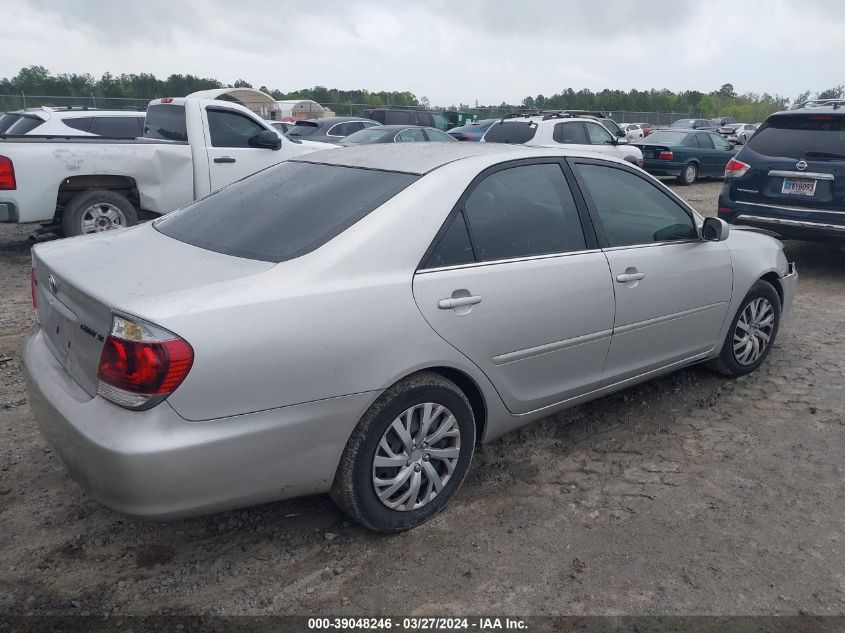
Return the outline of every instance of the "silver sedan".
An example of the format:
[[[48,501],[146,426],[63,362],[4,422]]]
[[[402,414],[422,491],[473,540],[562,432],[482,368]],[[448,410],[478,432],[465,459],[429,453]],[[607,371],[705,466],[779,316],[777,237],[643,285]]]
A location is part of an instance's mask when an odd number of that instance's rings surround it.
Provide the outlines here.
[[[462,484],[476,446],[546,415],[694,363],[705,362],[729,377],[753,372],[766,358],[792,302],[797,276],[776,239],[699,215],[658,181],[626,162],[590,153],[478,143],[431,143],[328,150],[274,166],[154,222],[123,230],[42,244],[33,248],[32,294],[39,322],[25,342],[23,357],[31,403],[42,432],[80,484],[103,503],[127,514],[162,518],[201,513],[328,491],[343,510],[369,528],[390,533],[419,525],[441,510]]]

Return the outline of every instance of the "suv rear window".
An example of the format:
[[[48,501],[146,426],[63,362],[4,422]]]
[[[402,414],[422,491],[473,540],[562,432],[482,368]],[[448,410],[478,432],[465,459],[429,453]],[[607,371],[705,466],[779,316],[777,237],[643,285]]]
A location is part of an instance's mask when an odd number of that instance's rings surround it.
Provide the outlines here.
[[[38,117],[30,115],[23,115],[7,129],[6,134],[13,135],[24,135],[35,129],[44,123],[42,119]]]
[[[0,115],[0,133],[5,133],[7,129],[21,117],[21,115],[17,113],[7,113]]]
[[[147,111],[144,127],[144,137],[148,138],[187,142],[188,138],[186,123],[186,115],[184,106],[179,105],[161,104],[150,106]]]
[[[799,159],[810,158],[817,159],[845,157],[845,117],[826,115],[794,116],[776,117],[764,123],[748,142],[748,147],[763,155]]]
[[[319,126],[317,123],[311,122],[297,122],[288,132],[288,136],[301,137],[309,136],[318,130]]]
[[[520,121],[504,122],[494,123],[487,132],[484,138],[484,142],[493,142],[515,144],[523,144],[533,139],[538,128],[536,122]]]
[[[155,222],[156,229],[167,236],[191,245],[232,256],[271,262],[287,261],[311,252],[341,233],[414,182],[418,176],[395,172],[288,161],[254,174]]]

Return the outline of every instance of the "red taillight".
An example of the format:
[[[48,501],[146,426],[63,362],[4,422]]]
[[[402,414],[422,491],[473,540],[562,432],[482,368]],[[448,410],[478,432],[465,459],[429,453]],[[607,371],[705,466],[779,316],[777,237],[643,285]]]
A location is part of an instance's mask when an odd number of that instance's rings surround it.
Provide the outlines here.
[[[725,178],[736,178],[744,176],[750,168],[750,165],[736,159],[737,158],[733,158],[726,164],[724,175]]]
[[[173,97],[164,97],[160,99],[160,103],[165,104],[169,104],[173,102]]]
[[[5,156],[0,156],[0,190],[16,190],[16,183],[14,167],[12,160]]]
[[[660,160],[672,160],[674,159],[674,155],[672,151],[664,150],[660,151],[657,157]]]
[[[106,339],[101,354],[98,371],[99,395],[120,405],[131,408],[144,408],[159,402],[161,398],[170,394],[181,384],[189,372],[193,362],[193,350],[187,342],[172,333],[141,321],[135,321],[115,315],[112,331]]]
[[[36,270],[33,266],[31,269],[31,300],[33,309],[37,309],[37,287]]]

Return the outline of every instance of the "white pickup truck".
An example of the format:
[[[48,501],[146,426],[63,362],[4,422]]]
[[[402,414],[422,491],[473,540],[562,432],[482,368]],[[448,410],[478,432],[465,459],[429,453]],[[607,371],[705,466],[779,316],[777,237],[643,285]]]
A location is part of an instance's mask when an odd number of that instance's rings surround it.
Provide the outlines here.
[[[131,140],[104,137],[0,136],[0,222],[22,223],[39,222],[49,230],[71,236],[135,225],[140,215],[163,214],[269,166],[299,155],[336,146],[330,144],[293,140],[283,136],[246,108],[232,102],[189,97],[153,100],[148,107],[143,137]]]

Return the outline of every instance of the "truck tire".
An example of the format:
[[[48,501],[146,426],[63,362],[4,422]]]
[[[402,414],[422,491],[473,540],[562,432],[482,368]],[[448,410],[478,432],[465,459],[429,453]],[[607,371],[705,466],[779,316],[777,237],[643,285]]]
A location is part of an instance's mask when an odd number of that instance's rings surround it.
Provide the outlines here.
[[[68,202],[63,212],[61,220],[62,230],[65,236],[69,237],[132,226],[138,223],[137,211],[131,201],[125,196],[115,191],[104,189],[91,189],[79,193]]]

